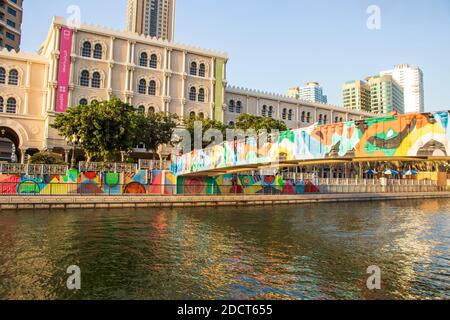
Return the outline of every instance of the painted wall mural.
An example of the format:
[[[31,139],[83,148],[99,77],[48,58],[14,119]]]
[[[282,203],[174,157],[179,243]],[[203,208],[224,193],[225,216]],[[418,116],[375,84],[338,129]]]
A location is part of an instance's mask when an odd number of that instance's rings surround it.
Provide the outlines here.
[[[244,141],[225,142],[209,149],[198,150],[176,157],[171,169],[176,176],[211,170],[256,164],[274,163],[281,160],[292,161],[352,158],[373,158],[430,156],[445,157],[450,157],[450,129],[449,112],[435,112],[437,113],[420,114],[395,115],[361,121],[353,121],[344,123],[324,125],[316,125],[309,127],[280,133],[277,140],[258,146],[256,138],[251,137]]]
[[[155,170],[151,172],[141,170],[134,174],[118,173],[110,173],[80,172],[71,169],[66,176],[54,175],[50,176],[0,175],[0,194],[13,195],[60,195],[81,194],[110,195],[133,194],[162,195],[214,195],[237,194],[299,194],[315,192],[319,192],[318,188],[308,181],[285,180],[280,176],[258,176],[226,175],[215,177],[176,177],[172,172]]]

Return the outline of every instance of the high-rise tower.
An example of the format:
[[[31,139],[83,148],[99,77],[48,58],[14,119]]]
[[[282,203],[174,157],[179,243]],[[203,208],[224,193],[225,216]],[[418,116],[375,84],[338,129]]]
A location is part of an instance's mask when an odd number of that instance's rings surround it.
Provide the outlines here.
[[[150,36],[169,41],[173,41],[174,31],[175,0],[128,0],[127,13],[127,31]]]
[[[13,50],[19,51],[20,47],[21,37],[21,28],[23,11],[22,7],[23,3],[23,0],[0,0],[0,49],[4,47],[10,50],[15,49]]]

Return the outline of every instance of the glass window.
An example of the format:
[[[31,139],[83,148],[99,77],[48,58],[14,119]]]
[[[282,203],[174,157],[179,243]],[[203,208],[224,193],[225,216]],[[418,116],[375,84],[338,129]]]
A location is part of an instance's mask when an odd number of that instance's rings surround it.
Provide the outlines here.
[[[18,71],[14,69],[12,70],[10,70],[9,75],[8,84],[11,85],[18,85]]]
[[[139,85],[138,90],[139,94],[146,94],[147,86],[146,80],[145,79],[141,79],[139,82]]]
[[[103,53],[103,49],[101,44],[96,44],[94,48],[94,52],[93,57],[96,59],[102,59]]]
[[[92,82],[92,87],[95,88],[100,88],[101,84],[101,77],[99,72],[95,72],[93,73]]]
[[[83,43],[82,52],[82,56],[85,57],[91,57],[91,51],[92,47],[90,42],[87,41]]]
[[[4,68],[0,68],[0,84],[5,84],[6,80],[6,70]]]
[[[230,110],[227,110],[231,113],[234,113],[235,109],[235,104],[234,100],[230,100],[228,108]]]
[[[240,114],[242,111],[242,105],[241,101],[237,101],[236,104],[236,113]]]
[[[190,75],[192,75],[196,76],[197,74],[197,64],[196,62],[192,62],[191,64],[190,71]]]
[[[152,54],[150,60],[150,68],[154,68],[155,70],[157,67],[158,61],[157,56],[156,54]]]
[[[206,67],[204,63],[201,63],[199,69],[199,76],[201,77],[205,77],[206,75]]]
[[[7,101],[6,112],[9,113],[16,113],[16,99],[14,98],[9,98]]]
[[[191,87],[189,97],[190,101],[196,101],[196,98],[197,94],[196,89],[195,87]]]
[[[154,96],[156,96],[156,81],[152,80],[149,83],[149,95]]]
[[[89,85],[89,72],[87,70],[83,70],[85,71],[82,71],[80,78],[80,84],[81,86],[88,87]]]
[[[147,53],[143,52],[140,57],[139,64],[142,67],[147,67],[148,65],[148,57]]]
[[[205,89],[201,88],[199,89],[198,100],[200,102],[205,102]]]

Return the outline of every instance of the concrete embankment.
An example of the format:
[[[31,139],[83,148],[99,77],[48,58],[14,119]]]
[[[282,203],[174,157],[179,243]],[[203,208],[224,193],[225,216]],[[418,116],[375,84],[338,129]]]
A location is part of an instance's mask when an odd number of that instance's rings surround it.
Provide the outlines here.
[[[420,192],[416,193],[355,193],[288,195],[250,195],[198,196],[104,196],[41,196],[0,196],[0,211],[11,210],[63,209],[110,208],[143,208],[166,207],[208,207],[231,206],[260,206],[289,205],[313,203],[336,202],[377,201],[419,199],[450,198],[450,192]]]

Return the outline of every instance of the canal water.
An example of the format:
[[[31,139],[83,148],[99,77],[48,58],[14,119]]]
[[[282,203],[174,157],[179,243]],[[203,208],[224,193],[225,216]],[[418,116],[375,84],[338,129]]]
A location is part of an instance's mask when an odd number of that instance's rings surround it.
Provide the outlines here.
[[[39,211],[9,212],[0,213],[0,299],[417,299],[421,298],[450,299],[450,200],[435,200],[326,204],[270,207],[203,209],[176,209]],[[77,265],[81,271],[81,291],[67,290],[67,267]],[[368,266],[378,266],[381,270],[381,290],[367,290]]]

